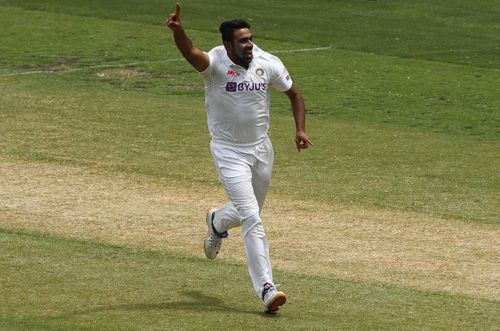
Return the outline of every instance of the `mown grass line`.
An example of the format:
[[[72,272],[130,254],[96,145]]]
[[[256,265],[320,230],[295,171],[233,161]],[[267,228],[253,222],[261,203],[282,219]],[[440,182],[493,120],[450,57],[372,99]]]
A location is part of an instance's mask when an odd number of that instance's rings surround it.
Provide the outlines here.
[[[2,229],[0,233],[2,274],[2,303],[0,307],[0,326],[13,329],[33,328],[50,329],[166,329],[209,329],[218,325],[222,319],[227,327],[242,329],[257,327],[264,329],[309,329],[324,330],[333,329],[492,329],[500,322],[498,314],[499,302],[411,290],[372,283],[355,283],[308,275],[276,271],[276,277],[290,296],[289,302],[277,317],[262,315],[260,304],[251,292],[244,265],[176,255],[163,251],[149,251],[56,237],[43,234],[11,231]]]

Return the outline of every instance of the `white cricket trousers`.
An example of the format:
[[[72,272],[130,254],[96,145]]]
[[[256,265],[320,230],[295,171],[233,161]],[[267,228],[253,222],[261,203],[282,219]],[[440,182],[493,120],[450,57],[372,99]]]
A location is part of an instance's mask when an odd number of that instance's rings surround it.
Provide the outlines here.
[[[210,145],[213,158],[220,180],[231,202],[217,208],[214,220],[214,226],[218,232],[223,232],[237,226],[242,226],[244,245],[249,273],[256,293],[260,298],[264,283],[273,284],[272,270],[269,255],[268,241],[260,215],[269,186],[271,178],[274,156],[271,140],[267,137],[264,141],[254,146],[244,147],[236,147],[213,141]]]

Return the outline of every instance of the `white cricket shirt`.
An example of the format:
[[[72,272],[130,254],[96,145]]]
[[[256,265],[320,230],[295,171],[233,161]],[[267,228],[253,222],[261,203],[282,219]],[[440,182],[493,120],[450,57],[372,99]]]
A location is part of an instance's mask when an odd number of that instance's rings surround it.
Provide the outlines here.
[[[205,103],[208,125],[211,136],[214,141],[237,146],[249,146],[257,144],[268,136],[270,113],[269,109],[270,101],[270,85],[284,92],[291,88],[293,82],[282,62],[275,56],[262,50],[254,44],[253,51],[253,57],[248,70],[232,62],[223,46],[214,47],[208,54],[210,61],[209,67],[201,73],[205,81]]]

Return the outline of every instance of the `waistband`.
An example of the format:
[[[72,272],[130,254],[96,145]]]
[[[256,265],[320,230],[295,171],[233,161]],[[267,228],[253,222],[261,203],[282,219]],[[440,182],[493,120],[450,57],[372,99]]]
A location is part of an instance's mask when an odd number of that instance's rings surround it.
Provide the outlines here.
[[[239,147],[243,148],[248,147],[253,147],[258,145],[267,140],[270,140],[268,136],[267,135],[254,142],[248,143],[237,143],[230,141],[224,140],[222,139],[212,138],[211,142],[218,144],[226,145],[232,147]]]

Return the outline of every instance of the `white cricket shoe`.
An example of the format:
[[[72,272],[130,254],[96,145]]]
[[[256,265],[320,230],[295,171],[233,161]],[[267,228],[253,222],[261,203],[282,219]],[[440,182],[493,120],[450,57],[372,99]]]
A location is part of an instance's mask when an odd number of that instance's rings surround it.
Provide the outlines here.
[[[207,211],[206,219],[208,230],[207,236],[204,242],[204,246],[205,254],[209,259],[215,259],[222,246],[222,239],[228,237],[229,234],[226,230],[222,233],[218,233],[214,227],[213,222],[215,216],[216,208],[212,208]]]
[[[275,286],[269,283],[265,283],[262,293],[262,298],[263,302],[266,307],[265,313],[272,314],[276,313],[282,305],[284,305],[287,299],[286,295],[282,292],[277,290]]]

